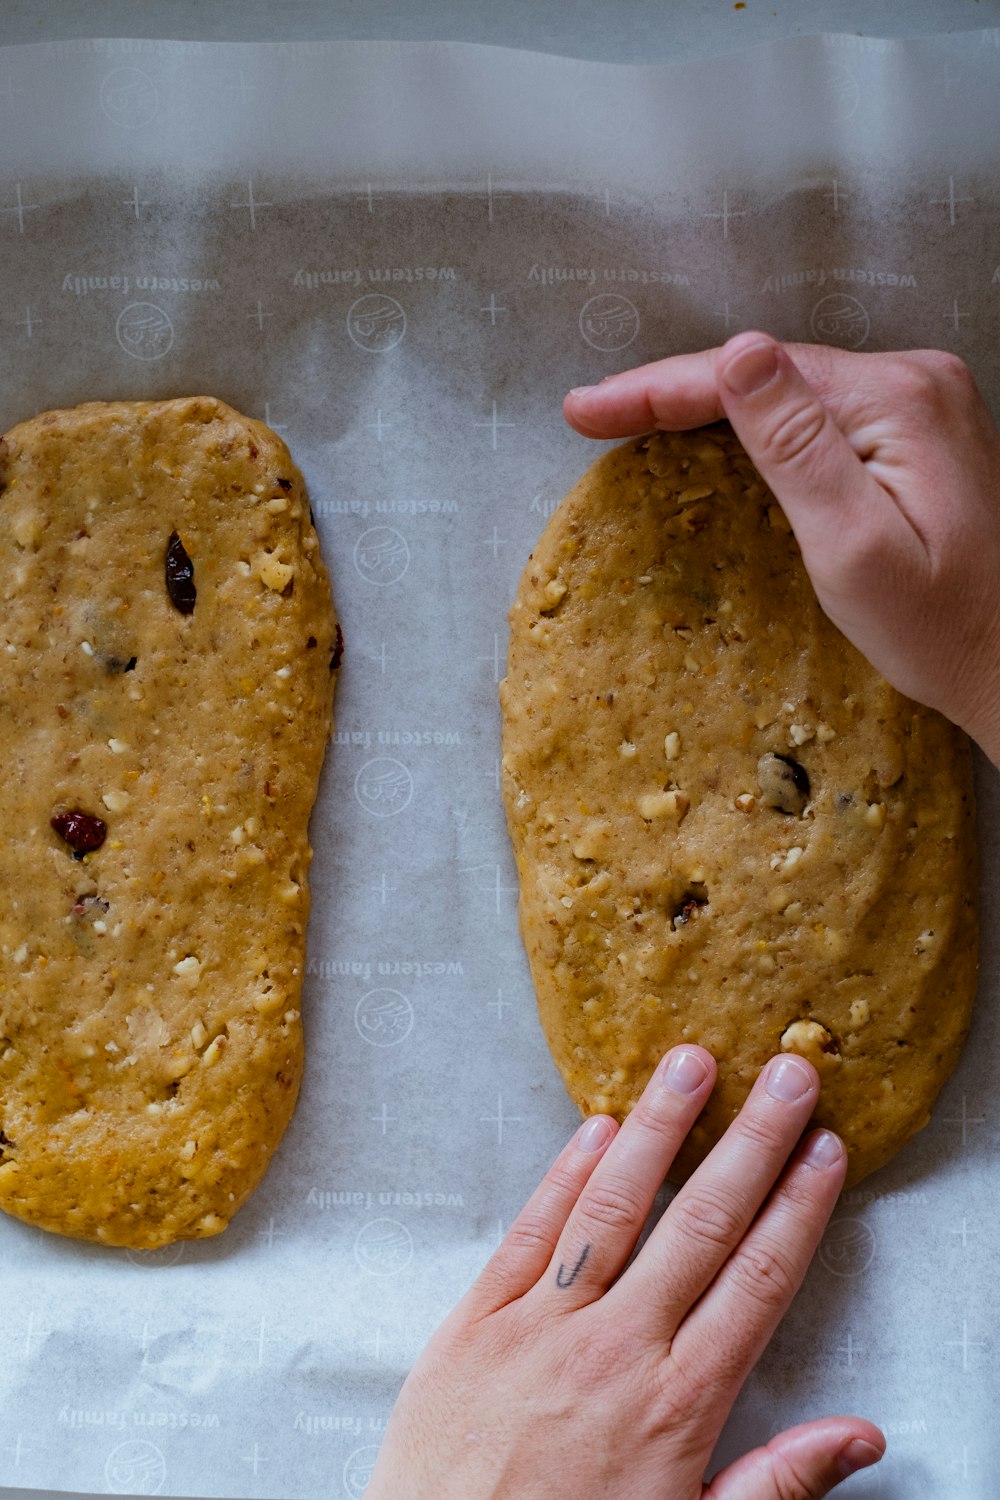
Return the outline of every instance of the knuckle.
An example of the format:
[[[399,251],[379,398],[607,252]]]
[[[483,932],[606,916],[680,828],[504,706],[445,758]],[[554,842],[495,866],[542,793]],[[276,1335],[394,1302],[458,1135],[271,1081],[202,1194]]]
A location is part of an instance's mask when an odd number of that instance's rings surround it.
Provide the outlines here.
[[[821,435],[827,419],[824,409],[814,401],[784,409],[771,429],[767,439],[768,450],[775,460],[784,464],[794,463],[806,453]]]
[[[725,1200],[703,1189],[686,1197],[678,1198],[669,1211],[675,1226],[685,1241],[694,1247],[712,1251],[728,1250],[741,1234],[742,1218],[739,1206],[735,1201]]]
[[[634,1186],[619,1178],[610,1178],[594,1185],[581,1200],[581,1210],[585,1218],[589,1221],[610,1229],[638,1228],[645,1221],[646,1211]]]
[[[572,1328],[564,1328],[563,1355],[566,1367],[575,1381],[579,1382],[580,1376],[599,1382],[605,1381],[609,1371],[621,1367],[623,1344],[621,1331],[600,1314],[586,1319],[575,1318]]]
[[[773,1480],[775,1485],[775,1500],[815,1500],[818,1493],[812,1481],[799,1471],[788,1457],[780,1451],[769,1448]]]
[[[924,367],[931,375],[931,384],[936,391],[942,383],[952,384],[969,388],[974,386],[975,382],[968,364],[959,356],[949,351],[933,349],[921,352],[921,361]]]
[[[536,1253],[550,1250],[553,1243],[552,1227],[543,1216],[534,1214],[524,1214],[511,1225],[505,1237],[501,1250],[497,1252],[497,1257],[502,1257],[505,1250],[517,1253]]]
[[[738,1292],[754,1305],[768,1312],[784,1308],[791,1300],[799,1280],[788,1258],[772,1244],[745,1244],[731,1261],[730,1272]]]
[[[777,1207],[787,1207],[797,1221],[804,1215],[813,1213],[821,1196],[821,1186],[825,1179],[823,1175],[806,1168],[799,1170],[792,1170],[787,1173],[774,1194],[774,1202]]]
[[[787,1105],[780,1105],[766,1112],[751,1105],[749,1109],[745,1108],[739,1119],[737,1128],[740,1136],[753,1150],[754,1154],[772,1156],[778,1148],[788,1154],[799,1134],[792,1112]]]

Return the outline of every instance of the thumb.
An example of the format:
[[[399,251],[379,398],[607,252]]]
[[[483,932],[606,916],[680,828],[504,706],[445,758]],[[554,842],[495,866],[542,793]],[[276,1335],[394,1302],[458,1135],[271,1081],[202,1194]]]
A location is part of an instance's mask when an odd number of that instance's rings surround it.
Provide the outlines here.
[[[791,1428],[721,1471],[703,1491],[702,1500],[821,1500],[837,1485],[852,1474],[879,1461],[885,1452],[885,1440],[879,1429],[864,1420],[849,1418],[828,1418]]]
[[[716,374],[721,404],[748,454],[785,511],[805,554],[825,547],[839,531],[862,523],[882,492],[830,414],[781,345],[764,333],[754,332],[735,336],[718,351]]]

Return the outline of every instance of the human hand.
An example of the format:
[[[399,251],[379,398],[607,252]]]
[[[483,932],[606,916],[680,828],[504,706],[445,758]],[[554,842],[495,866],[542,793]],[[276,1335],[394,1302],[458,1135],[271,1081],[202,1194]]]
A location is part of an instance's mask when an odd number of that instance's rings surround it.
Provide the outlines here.
[[[797,1144],[817,1102],[818,1079],[810,1063],[790,1053],[771,1060],[723,1140],[678,1193],[627,1271],[626,1266],[671,1162],[710,1094],[716,1067],[707,1051],[688,1044],[669,1051],[621,1129],[607,1116],[592,1116],[558,1157],[474,1285],[435,1334],[404,1384],[368,1489],[367,1500],[721,1500],[818,1500],[849,1474],[880,1459],[885,1445],[879,1429],[855,1417],[826,1418],[791,1429],[739,1460],[703,1487],[704,1468],[733,1402],[801,1282],[845,1178],[846,1156],[838,1136],[817,1130]]]
[[[613,439],[658,428],[679,431],[726,417],[789,518],[821,605],[836,625],[899,691],[942,712],[974,737],[994,762],[1000,766],[1000,435],[967,367],[956,357],[938,350],[861,354],[818,345],[780,344],[761,332],[739,334],[720,348],[666,358],[569,393],[563,407],[568,421],[585,436]]]

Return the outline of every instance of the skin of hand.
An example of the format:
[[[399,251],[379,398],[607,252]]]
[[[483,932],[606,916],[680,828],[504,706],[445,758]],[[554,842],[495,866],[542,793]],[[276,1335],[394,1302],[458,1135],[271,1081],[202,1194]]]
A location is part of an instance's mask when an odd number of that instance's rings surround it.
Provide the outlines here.
[[[401,1389],[366,1496],[373,1500],[817,1500],[850,1474],[879,1460],[886,1444],[878,1429],[858,1418],[832,1417],[795,1427],[741,1458],[704,1485],[705,1467],[733,1401],[800,1285],[844,1181],[846,1157],[840,1138],[824,1130],[802,1135],[817,1102],[818,1078],[810,1063],[792,1054],[774,1057],[762,1071],[742,1111],[718,1145],[675,1197],[630,1264],[641,1231],[676,1152],[703,1107],[715,1081],[715,1062],[703,1048],[683,1044],[667,1054],[620,1130],[609,1116],[591,1116],[555,1161],[476,1282],[433,1337]]]
[[[821,604],[832,621],[897,689],[956,721],[1000,766],[1000,434],[967,366],[947,352],[854,353],[818,345],[778,343],[762,332],[747,332],[714,349],[667,358],[572,391],[563,403],[567,421],[585,436],[606,439],[634,435],[655,428],[680,431],[727,417],[751,458],[787,514]]]

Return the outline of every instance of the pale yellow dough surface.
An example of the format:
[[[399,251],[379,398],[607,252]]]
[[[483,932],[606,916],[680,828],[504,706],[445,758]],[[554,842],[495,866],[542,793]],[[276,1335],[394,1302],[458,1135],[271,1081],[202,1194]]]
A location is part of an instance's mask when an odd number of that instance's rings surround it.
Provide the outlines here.
[[[821,612],[785,517],[725,423],[692,433],[638,438],[605,455],[584,476],[552,518],[525,570],[512,611],[508,675],[502,686],[504,799],[520,877],[520,916],[546,1037],[570,1093],[583,1112],[629,1113],[661,1054],[680,1040],[701,1043],[719,1062],[719,1083],[672,1175],[685,1177],[735,1116],[762,1064],[782,1047],[811,1057],[823,1079],[817,1122],[836,1128],[848,1145],[851,1183],[884,1163],[927,1121],[938,1090],[955,1065],[969,1022],[977,970],[977,881],[970,755],[964,736],[937,714],[902,697],[875,672]]]
[[[95,404],[45,414],[11,429],[0,449],[0,755],[0,889],[0,1208],[47,1230],[113,1245],[149,1248],[221,1231],[257,1185],[290,1117],[303,1069],[299,1004],[308,911],[309,819],[331,720],[337,625],[303,482],[284,445],[269,429],[210,397],[159,402]],[[175,531],[192,561],[196,596],[193,613],[180,613],[167,592],[164,557]],[[102,846],[78,860],[50,819],[73,809],[101,819],[107,830]]]

